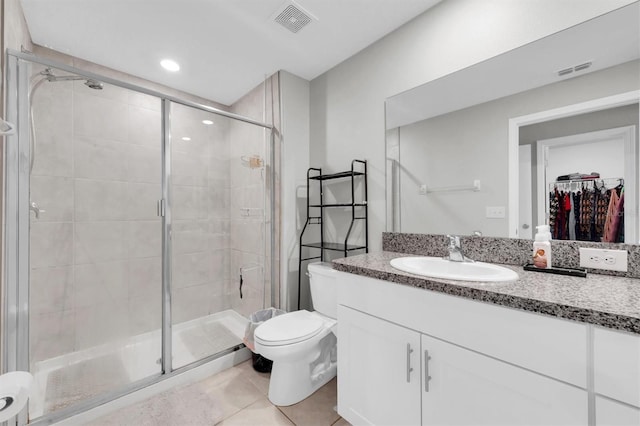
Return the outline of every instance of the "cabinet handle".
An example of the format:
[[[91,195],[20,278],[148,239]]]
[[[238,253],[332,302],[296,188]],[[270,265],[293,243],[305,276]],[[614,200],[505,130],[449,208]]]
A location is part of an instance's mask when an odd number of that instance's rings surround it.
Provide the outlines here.
[[[413,370],[412,366],[411,368],[411,363],[410,356],[413,351],[413,350],[408,342],[407,345],[406,355],[407,361],[406,363],[407,367],[407,383],[410,383],[410,375]]]
[[[431,380],[431,376],[429,374],[429,361],[431,358],[429,355],[428,350],[424,350],[424,357],[425,377],[425,392],[429,392],[429,381]]]

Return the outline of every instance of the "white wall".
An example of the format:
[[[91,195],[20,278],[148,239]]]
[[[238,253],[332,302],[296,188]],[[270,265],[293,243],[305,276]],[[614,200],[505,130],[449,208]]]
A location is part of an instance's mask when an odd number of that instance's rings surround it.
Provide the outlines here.
[[[597,16],[633,2],[629,0],[517,0],[445,0],[399,29],[315,79],[311,83],[311,140],[310,161],[313,166],[321,166],[329,172],[345,169],[353,158],[366,158],[369,163],[369,230],[371,251],[381,250],[381,234],[385,227],[385,151],[384,100],[388,97]]]
[[[309,167],[309,127],[310,123],[309,106],[309,82],[285,71],[280,71],[280,78],[282,113],[282,134],[281,157],[282,161],[281,176],[281,272],[281,305],[285,310],[297,309],[299,246],[299,234],[306,218],[306,172]]]

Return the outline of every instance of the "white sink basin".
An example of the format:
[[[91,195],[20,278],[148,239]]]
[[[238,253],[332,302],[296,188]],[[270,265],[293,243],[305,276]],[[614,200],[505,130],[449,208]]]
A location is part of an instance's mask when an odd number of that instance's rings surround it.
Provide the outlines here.
[[[418,275],[435,278],[441,278],[451,280],[475,281],[486,282],[497,282],[514,281],[519,278],[517,273],[513,270],[496,265],[480,262],[456,262],[437,257],[405,257],[393,259],[390,262],[391,266],[402,271]]]

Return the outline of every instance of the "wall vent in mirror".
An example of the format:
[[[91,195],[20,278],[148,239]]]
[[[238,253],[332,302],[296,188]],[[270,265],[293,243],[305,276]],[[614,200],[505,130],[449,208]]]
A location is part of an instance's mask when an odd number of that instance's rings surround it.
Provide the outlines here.
[[[574,71],[576,72],[584,70],[592,66],[592,62],[585,62],[585,63],[578,65],[574,67]]]
[[[557,72],[558,76],[564,76],[570,74],[574,72],[577,72],[585,70],[591,67],[592,63],[592,61],[588,61],[577,65],[562,69]]]
[[[572,73],[574,72],[574,68],[573,67],[569,67],[562,70],[558,71],[558,75],[561,76],[567,75]]]

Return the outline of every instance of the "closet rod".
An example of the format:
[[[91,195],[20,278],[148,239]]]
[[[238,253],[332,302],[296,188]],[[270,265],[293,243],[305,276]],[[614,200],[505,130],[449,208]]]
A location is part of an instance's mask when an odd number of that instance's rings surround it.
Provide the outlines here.
[[[553,189],[557,187],[565,187],[568,185],[572,188],[579,188],[582,184],[587,183],[593,185],[596,183],[600,183],[603,185],[611,186],[624,185],[624,178],[596,178],[594,179],[585,179],[567,180],[557,181],[549,184],[550,189]]]

